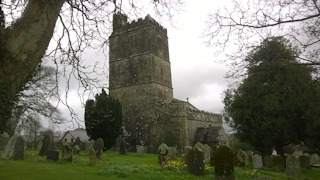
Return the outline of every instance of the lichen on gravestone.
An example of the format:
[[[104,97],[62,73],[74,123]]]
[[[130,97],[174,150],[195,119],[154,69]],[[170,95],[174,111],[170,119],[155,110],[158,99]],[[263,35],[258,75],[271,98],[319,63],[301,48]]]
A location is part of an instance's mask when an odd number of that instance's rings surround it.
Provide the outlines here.
[[[229,147],[225,146],[221,146],[215,151],[214,156],[215,175],[215,179],[224,179],[229,178],[227,179],[233,180],[235,179],[234,170],[233,157],[233,153],[231,149]]]
[[[188,173],[198,176],[204,176],[204,156],[202,151],[201,151],[197,148],[193,148],[193,149],[189,151],[187,158],[187,165]]]
[[[168,146],[164,143],[163,143],[159,145],[158,150],[158,164],[162,166],[167,165],[168,161],[168,156],[167,158],[168,152]]]
[[[93,148],[94,149],[96,153],[96,157],[99,159],[103,158],[102,157],[102,154],[104,146],[104,143],[102,138],[98,138],[94,143]]]
[[[286,158],[286,172],[287,176],[291,179],[299,179],[300,177],[300,163],[298,158],[294,156],[291,155]]]
[[[89,164],[91,165],[95,165],[96,163],[96,159],[97,159],[95,150],[92,148],[89,150]]]

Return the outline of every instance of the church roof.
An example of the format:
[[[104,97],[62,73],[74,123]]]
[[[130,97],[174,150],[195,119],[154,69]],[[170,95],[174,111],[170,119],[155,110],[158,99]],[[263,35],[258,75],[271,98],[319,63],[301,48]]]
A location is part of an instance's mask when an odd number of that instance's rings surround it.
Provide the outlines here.
[[[89,141],[89,138],[85,129],[81,128],[77,128],[79,129],[71,130],[67,131],[63,137],[62,140],[66,134],[69,133],[70,133],[73,138],[76,139],[79,137],[80,141],[85,142]]]
[[[215,143],[219,141],[219,132],[220,128],[218,127],[198,127],[195,134],[194,142],[200,142],[204,144],[209,143]]]

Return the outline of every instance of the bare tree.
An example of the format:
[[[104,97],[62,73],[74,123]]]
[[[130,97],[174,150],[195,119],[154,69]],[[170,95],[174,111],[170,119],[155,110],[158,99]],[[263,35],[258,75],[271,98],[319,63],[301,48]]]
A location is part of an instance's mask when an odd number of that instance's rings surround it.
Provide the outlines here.
[[[0,41],[1,45],[0,52],[0,89],[1,93],[0,114],[0,133],[9,129],[12,108],[17,94],[20,92],[34,70],[41,60],[51,62],[56,65],[56,70],[63,71],[67,81],[73,77],[79,81],[79,85],[83,87],[85,92],[101,86],[99,79],[93,75],[97,68],[102,68],[100,64],[95,64],[90,68],[83,63],[83,53],[87,48],[102,49],[105,53],[107,49],[108,38],[111,32],[112,18],[112,13],[119,12],[125,13],[129,16],[138,15],[144,11],[145,7],[144,2],[132,0],[126,1],[118,0],[100,0],[94,1],[78,0],[2,0],[0,2],[1,7],[0,24]],[[182,0],[168,1],[170,0],[151,0],[147,7],[153,7],[156,14],[160,16],[164,15],[170,18],[173,11],[178,10],[182,3]],[[50,49],[47,49],[51,40]],[[65,90],[68,91],[69,85]]]
[[[208,39],[207,43],[219,49],[219,53],[235,48],[235,50],[227,53],[227,59],[233,69],[229,75],[232,76],[238,73],[241,69],[247,65],[242,61],[250,51],[266,38],[273,36],[282,36],[290,40],[292,44],[298,47],[301,52],[299,56],[300,62],[305,65],[313,65],[317,67],[320,65],[320,2],[316,0],[246,0],[248,1],[233,0],[230,6],[218,9],[216,12],[210,15],[207,24],[208,28],[205,35]]]

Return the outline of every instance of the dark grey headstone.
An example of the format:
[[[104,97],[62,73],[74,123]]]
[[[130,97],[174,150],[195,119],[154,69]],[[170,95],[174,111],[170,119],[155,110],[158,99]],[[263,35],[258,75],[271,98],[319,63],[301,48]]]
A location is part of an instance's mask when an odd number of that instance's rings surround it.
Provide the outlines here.
[[[233,153],[231,149],[229,147],[225,146],[221,146],[215,151],[214,156],[215,175],[215,179],[220,180],[235,180],[234,171],[234,166],[233,161],[234,163],[233,157]]]
[[[275,155],[277,156],[273,156],[272,162],[273,160],[273,165],[272,167],[274,171],[278,171],[283,172],[285,171],[285,161],[284,157],[280,155]]]
[[[124,155],[126,155],[126,142],[123,138],[120,142],[119,154]]]
[[[51,160],[56,161],[59,159],[59,150],[53,150],[49,149],[48,151],[47,149],[47,160]]]
[[[290,180],[291,179],[300,179],[300,164],[299,159],[295,156],[291,155],[293,156],[288,156],[286,159],[286,173]]]
[[[188,173],[198,176],[204,176],[204,156],[202,151],[199,151],[201,150],[197,148],[193,148],[193,149],[189,151],[188,156],[187,162],[188,168]]]
[[[97,158],[99,159],[103,158],[101,157],[102,155],[103,150],[104,146],[104,143],[102,138],[98,138],[95,142],[93,146],[94,151],[95,150]]]
[[[23,160],[24,158],[24,150],[25,142],[23,138],[21,137],[23,136],[19,136],[16,141],[16,142],[14,146],[14,159],[17,160]]]
[[[300,161],[300,166],[303,168],[311,169],[310,158],[310,154],[309,156],[304,154],[302,156],[301,155],[299,159]]]
[[[272,168],[272,157],[269,155],[265,155],[263,158],[264,166],[270,168]]]
[[[47,151],[50,143],[50,135],[48,134],[46,134],[43,139],[42,141],[42,145],[41,149],[39,153],[40,156],[45,156],[47,155]]]

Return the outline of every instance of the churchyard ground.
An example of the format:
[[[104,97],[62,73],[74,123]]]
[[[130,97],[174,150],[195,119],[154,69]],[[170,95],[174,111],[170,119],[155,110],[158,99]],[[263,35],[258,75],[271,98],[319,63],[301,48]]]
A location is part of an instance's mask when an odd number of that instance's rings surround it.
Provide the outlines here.
[[[97,161],[96,166],[89,165],[89,160],[88,155],[84,152],[73,156],[73,162],[64,162],[61,158],[57,161],[47,161],[45,156],[39,156],[39,151],[30,151],[26,150],[24,160],[14,160],[0,159],[0,179],[4,179],[17,180],[21,179],[26,180],[42,179],[51,180],[62,180],[66,179],[71,180],[93,179],[97,180],[104,179],[123,179],[156,180],[169,179],[176,180],[182,179],[186,180],[201,179],[214,179],[214,168],[209,165],[209,162],[205,167],[205,175],[199,177],[188,174],[186,168],[181,163],[181,157],[171,161],[165,168],[157,165],[157,155],[145,153],[144,156],[139,156],[135,153],[128,153],[125,155],[120,155],[119,152],[109,151],[103,152],[102,159]],[[252,179],[255,177],[268,177],[275,180],[287,179],[285,172],[273,172],[271,169],[265,168],[258,170],[253,169],[252,164],[251,164],[245,169],[235,168],[236,179]],[[301,179],[306,180],[315,180],[320,177],[320,168],[312,168],[311,170],[302,168],[301,171]]]

